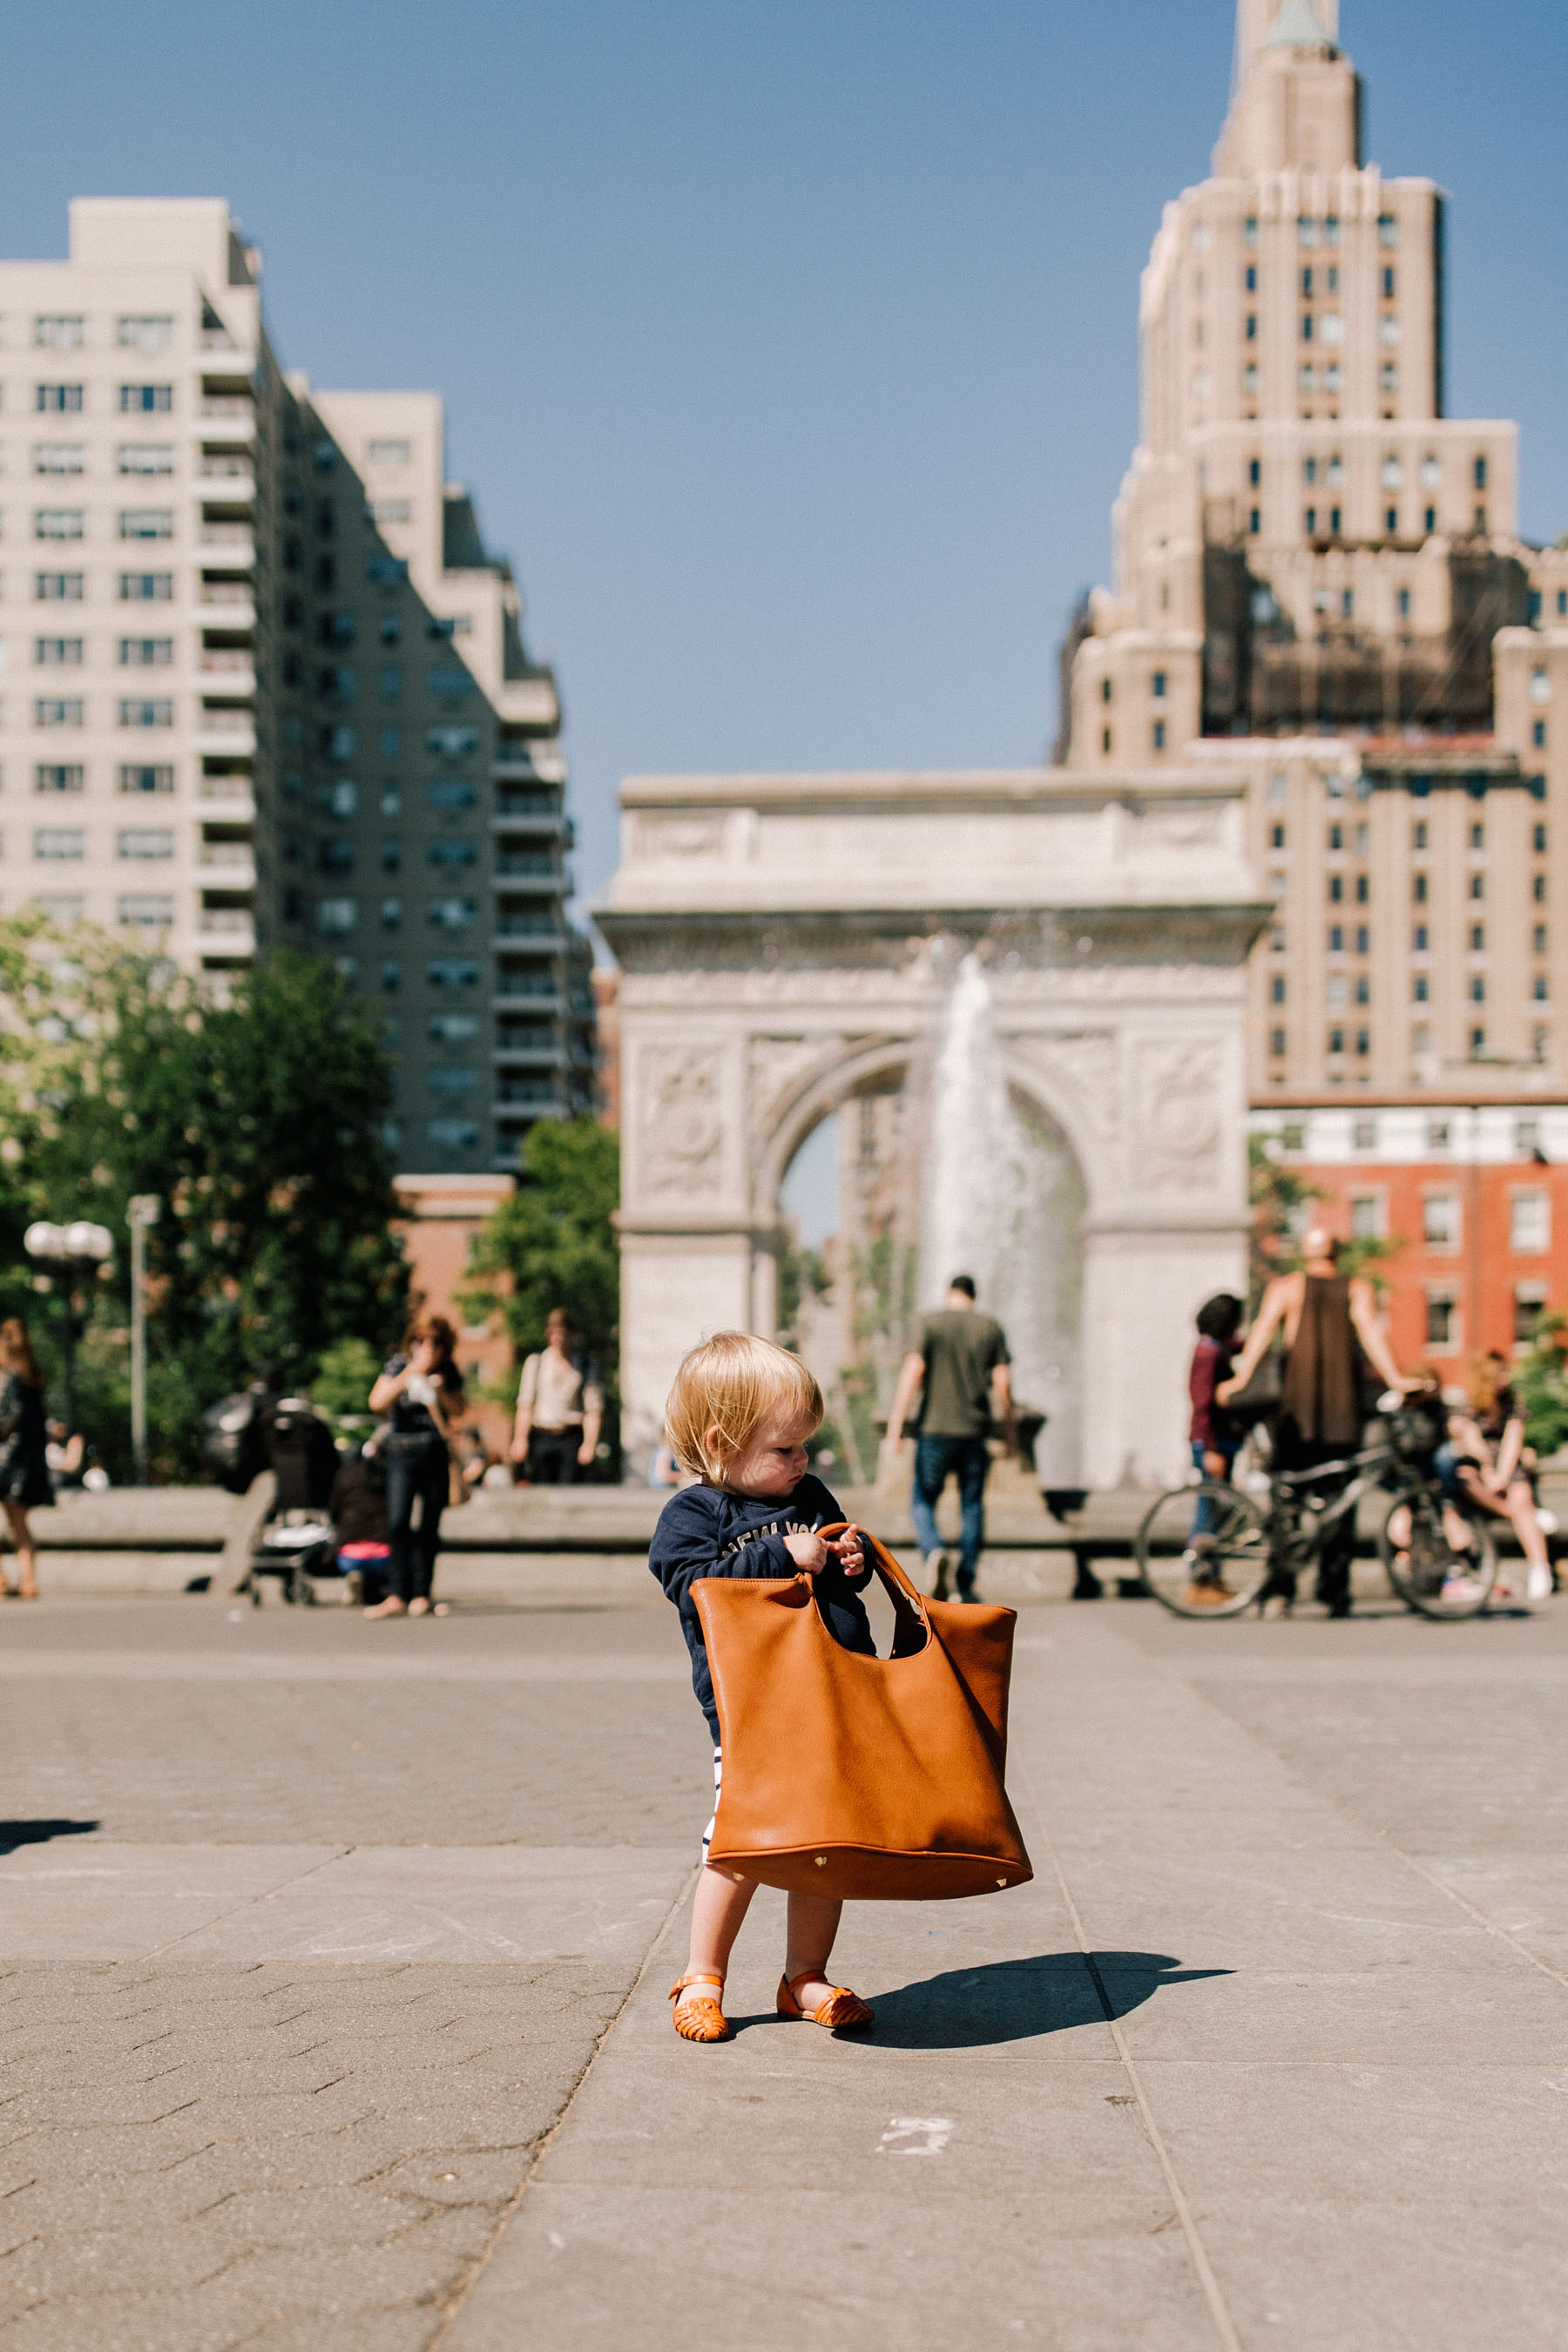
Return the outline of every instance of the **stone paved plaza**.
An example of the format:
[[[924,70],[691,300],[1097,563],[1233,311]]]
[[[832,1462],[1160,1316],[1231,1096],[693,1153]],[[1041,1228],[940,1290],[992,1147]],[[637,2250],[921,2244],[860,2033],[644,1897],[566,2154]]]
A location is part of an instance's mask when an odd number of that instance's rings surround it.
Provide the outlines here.
[[[1137,1603],[1030,1608],[1021,1618],[1012,1781],[1037,1878],[995,1902],[851,1910],[838,1957],[881,2021],[866,2044],[772,2021],[782,1897],[760,1896],[731,1984],[737,2039],[710,2051],[679,2044],[667,2020],[707,1785],[704,1744],[672,1612],[648,1604],[459,1611],[445,1622],[371,1627],[342,1612],[242,1611],[226,1599],[58,1600],[0,1611],[8,1762],[0,1989],[0,2347],[10,2352],[183,2352],[240,2345],[327,2352],[600,2352],[600,2347],[1127,2347],[1544,2348],[1562,2340],[1568,2177],[1568,1602],[1534,1618],[1434,1627],[1389,1610],[1337,1624],[1180,1625]]]

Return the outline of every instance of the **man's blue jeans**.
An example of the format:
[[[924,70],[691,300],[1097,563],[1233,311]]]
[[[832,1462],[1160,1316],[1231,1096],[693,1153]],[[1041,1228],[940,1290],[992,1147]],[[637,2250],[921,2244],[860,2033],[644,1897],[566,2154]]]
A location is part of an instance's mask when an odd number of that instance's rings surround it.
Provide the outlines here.
[[[991,1458],[985,1438],[921,1436],[917,1443],[910,1505],[917,1538],[923,1554],[943,1549],[933,1511],[951,1475],[957,1476],[962,1509],[962,1533],[956,1584],[962,1593],[974,1585],[978,1559],[984,1542],[984,1492]]]

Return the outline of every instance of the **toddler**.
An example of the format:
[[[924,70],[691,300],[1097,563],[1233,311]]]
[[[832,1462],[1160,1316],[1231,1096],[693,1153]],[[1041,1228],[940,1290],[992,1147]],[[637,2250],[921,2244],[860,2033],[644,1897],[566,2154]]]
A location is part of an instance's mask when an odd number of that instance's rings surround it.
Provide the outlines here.
[[[666,1430],[675,1460],[701,1481],[670,1498],[660,1514],[649,1557],[650,1568],[677,1608],[691,1658],[693,1686],[712,1736],[716,1790],[722,1776],[719,1721],[693,1584],[710,1577],[782,1578],[804,1571],[816,1579],[816,1597],[834,1638],[851,1650],[874,1656],[875,1644],[859,1593],[870,1576],[855,1529],[826,1541],[816,1530],[846,1517],[830,1491],[807,1471],[806,1442],[823,1420],[824,1402],[816,1381],[799,1359],[769,1341],[743,1333],[727,1331],[690,1351],[679,1368],[667,1407]],[[697,1885],[688,1969],[672,1988],[675,2030],[689,2041],[717,2042],[730,2035],[721,2002],[730,1953],[756,1885],[708,1865]],[[843,1906],[840,1902],[791,1892],[788,1897],[785,1963],[776,1999],[779,2014],[839,2029],[870,2026],[874,2011],[847,1989],[834,1986],[825,1973]],[[701,1845],[706,1864],[713,1821]]]

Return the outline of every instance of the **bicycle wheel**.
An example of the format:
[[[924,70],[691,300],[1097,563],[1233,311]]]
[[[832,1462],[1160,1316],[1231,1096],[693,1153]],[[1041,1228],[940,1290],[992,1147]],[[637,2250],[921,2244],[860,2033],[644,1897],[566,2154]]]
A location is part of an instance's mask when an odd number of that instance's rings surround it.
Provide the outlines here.
[[[1487,1519],[1445,1503],[1439,1490],[1423,1482],[1410,1485],[1394,1495],[1380,1535],[1381,1557],[1394,1591],[1414,1611],[1437,1620],[1457,1620],[1477,1616],[1487,1605],[1497,1572],[1495,1540]],[[1452,1520],[1462,1525],[1468,1540],[1458,1548],[1451,1539]]]
[[[1269,1548],[1266,1516],[1251,1497],[1227,1484],[1206,1480],[1163,1494],[1147,1513],[1135,1539],[1135,1558],[1148,1591],[1173,1613],[1189,1618],[1234,1617],[1256,1601],[1269,1573]]]

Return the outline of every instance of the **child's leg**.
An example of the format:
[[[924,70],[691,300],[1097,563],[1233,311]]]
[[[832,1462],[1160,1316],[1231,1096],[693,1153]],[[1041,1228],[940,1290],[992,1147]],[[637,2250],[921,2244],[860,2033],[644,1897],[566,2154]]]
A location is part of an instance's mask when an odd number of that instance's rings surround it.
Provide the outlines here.
[[[843,1902],[792,1892],[787,1902],[785,1978],[791,1981],[808,1969],[812,1973],[798,1990],[804,2006],[813,2007],[825,1998],[831,1986],[825,1973],[840,1920]]]
[[[709,1864],[700,1874],[695,1896],[687,1973],[703,1971],[725,1978],[731,1951],[756,1888],[755,1882],[736,1879],[732,1874]],[[689,1987],[681,1999],[715,1999],[715,1990],[710,1984]]]

